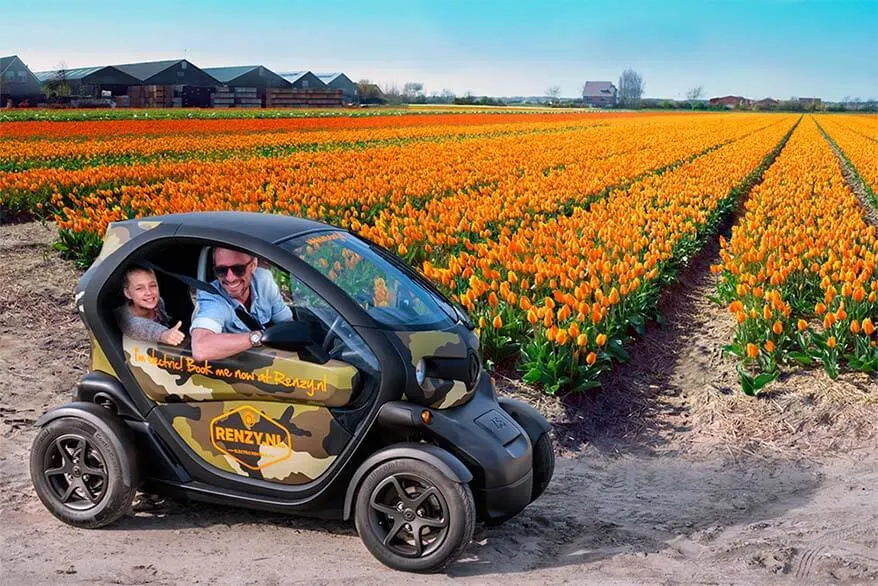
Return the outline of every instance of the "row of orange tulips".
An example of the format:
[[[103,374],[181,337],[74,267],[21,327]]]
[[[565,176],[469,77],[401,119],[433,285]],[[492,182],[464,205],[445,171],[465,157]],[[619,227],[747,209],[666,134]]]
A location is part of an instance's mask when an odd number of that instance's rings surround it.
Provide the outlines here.
[[[797,118],[785,116],[777,123],[666,173],[645,178],[584,209],[518,230],[514,234],[481,244],[450,259],[440,267],[428,262],[423,265],[424,274],[442,284],[479,320],[484,348],[497,360],[510,360],[522,353],[526,380],[542,384],[550,393],[565,388],[582,389],[597,385],[599,376],[615,360],[627,359],[623,346],[630,334],[641,331],[653,308],[661,285],[700,247],[703,238],[734,205],[748,181],[760,173],[769,155],[777,150]]]
[[[302,141],[306,135],[300,134],[257,136],[230,136],[223,140],[210,139],[203,141],[181,138],[175,147],[187,155],[186,160],[156,160],[135,164],[104,164],[74,168],[50,165],[14,171],[0,171],[0,193],[13,194],[20,191],[35,191],[53,187],[61,193],[76,186],[80,192],[85,188],[118,183],[122,177],[125,183],[143,183],[171,177],[185,176],[201,168],[216,169],[230,159],[260,158],[260,152],[254,153],[251,147],[259,142],[262,148],[270,149],[275,140],[286,141]],[[550,125],[517,125],[498,127],[460,127],[388,130],[383,133],[368,133],[364,131],[357,136],[357,145],[382,144],[384,138],[406,141],[418,141],[426,139],[430,142],[454,142],[468,139],[483,140],[508,136],[526,141],[531,134],[562,133],[595,127],[586,125],[573,127]],[[325,150],[338,150],[350,135],[344,132],[318,133]],[[296,152],[282,158],[291,165],[307,164],[298,161],[320,161],[328,155],[308,156],[308,152]],[[79,150],[73,156],[79,160],[90,157],[91,143],[77,143]],[[6,157],[0,157],[0,165],[21,154],[13,153]],[[504,132],[497,135],[487,132],[500,127]],[[220,160],[212,160],[215,152]]]
[[[865,116],[852,117],[818,116],[817,121],[829,135],[856,169],[865,183],[870,196],[872,205],[878,207],[878,122]]]
[[[478,206],[482,198],[497,204],[496,194],[519,194],[517,212],[508,205],[493,208],[494,218],[523,217],[538,203],[547,211],[568,202],[574,195],[600,189],[617,180],[669,163],[778,121],[773,117],[755,116],[732,126],[723,117],[709,118],[694,126],[690,117],[656,119],[560,133],[386,147],[362,150],[299,154],[281,159],[255,158],[217,163],[190,164],[181,170],[182,177],[80,193],[77,189],[53,197],[52,206],[60,210],[57,218],[71,252],[89,258],[95,250],[77,250],[77,234],[102,234],[108,222],[130,217],[199,210],[234,209],[278,212],[315,218],[366,232],[376,214],[403,217],[418,207],[431,206],[437,224],[447,234],[466,229],[467,233],[479,235],[488,228],[482,218],[473,217],[464,227],[461,223],[464,211]],[[567,177],[566,200],[546,199],[547,188],[560,185]],[[598,173],[599,183],[574,171],[590,159],[597,162],[584,168]],[[372,231],[368,234],[385,239],[393,233]]]
[[[696,125],[643,120],[633,124],[620,124],[594,131],[587,142],[577,141],[570,144],[553,143],[550,151],[535,151],[532,156],[544,161],[533,173],[522,167],[492,183],[475,196],[466,192],[422,202],[405,201],[404,205],[387,207],[369,224],[354,222],[352,227],[385,246],[394,248],[411,262],[442,259],[442,253],[543,221],[547,217],[585,207],[606,194],[606,190],[728,142],[770,125],[781,123],[776,118],[755,117],[731,125],[728,118],[705,119]],[[553,161],[554,172],[543,172]]]
[[[148,163],[119,165],[107,164],[74,168],[48,166],[17,171],[0,172],[0,193],[12,195],[21,192],[34,193],[53,186],[59,193],[77,186],[79,191],[101,185],[150,182],[167,177],[177,177],[192,173],[194,168],[203,165],[211,166],[223,161],[204,161],[208,152],[222,153],[223,157],[246,158],[253,156],[251,147],[257,143],[269,149],[276,140],[285,141],[303,140],[302,135],[230,137],[224,141],[210,140],[210,144],[182,138],[176,148],[192,156],[185,162],[157,160]],[[536,125],[452,127],[418,129],[419,134],[388,130],[385,134],[361,133],[355,139],[358,144],[379,142],[388,137],[403,140],[432,138],[441,141],[471,137],[475,139],[494,138],[495,130],[500,129],[506,134],[527,140],[530,133],[564,133],[578,131],[588,128],[614,128],[622,131],[621,139],[632,139],[607,155],[626,149],[645,148],[632,140],[638,140],[647,132],[653,140],[656,132],[672,132],[667,139],[676,140],[686,131],[704,133],[720,127],[723,123],[719,120],[713,125],[700,124],[692,127],[683,120],[654,117],[636,123],[610,124],[606,121],[599,126],[592,125],[576,126],[549,124]],[[321,133],[322,144],[328,146],[345,144],[350,135],[342,131],[333,134]],[[91,143],[78,143],[78,149],[72,156],[78,159],[89,158]],[[0,164],[24,155],[11,149],[8,154],[0,158]],[[296,159],[287,159],[292,166],[297,164]]]
[[[613,118],[631,117],[631,113],[544,113],[426,114],[416,115],[404,114],[356,117],[335,115],[269,119],[250,118],[194,119],[150,119],[148,110],[142,119],[68,122],[34,121],[4,123],[0,137],[21,139],[46,138],[57,140],[80,139],[115,139],[126,135],[137,136],[268,133],[283,132],[303,132],[319,130],[365,130],[396,129],[408,127],[437,127],[497,125],[536,123],[597,121]]]
[[[752,393],[774,376],[780,363],[795,361],[824,364],[833,376],[842,362],[864,370],[878,367],[875,330],[878,288],[876,235],[844,182],[830,148],[811,116],[802,118],[775,164],[764,170],[800,117],[780,114],[719,114],[621,117],[528,117],[490,124],[475,116],[471,125],[402,125],[398,128],[341,126],[337,129],[262,134],[224,133],[220,124],[207,136],[177,132],[161,137],[135,136],[109,140],[4,139],[0,144],[40,144],[100,164],[96,150],[118,145],[139,156],[164,142],[192,160],[97,166],[87,169],[33,169],[0,174],[0,208],[5,194],[43,194],[61,229],[62,246],[86,263],[95,255],[108,222],[126,218],[198,210],[231,209],[285,213],[317,219],[357,231],[396,250],[468,308],[478,322],[484,349],[491,360],[519,364],[528,379],[550,391],[593,387],[615,360],[626,360],[624,345],[652,317],[658,293],[764,171],[764,181],[753,190],[743,219],[723,248],[720,295],[741,325],[730,348],[758,370],[741,369],[743,388]],[[867,118],[818,116],[818,120],[869,181],[872,126]],[[316,138],[327,151],[277,154],[272,148]],[[364,148],[337,148],[348,141]]]
[[[721,275],[718,287],[719,296],[739,323],[733,343],[727,348],[740,356],[745,368],[739,370],[745,391],[754,395],[777,375],[781,364],[822,364],[831,377],[837,376],[841,363],[868,372],[878,369],[875,329],[878,318],[878,272],[878,241],[875,227],[866,223],[861,204],[845,182],[833,152],[811,116],[806,118],[746,203],[746,214],[733,229],[729,242],[722,241],[722,263],[712,268]],[[845,136],[832,123],[821,117],[834,137]]]
[[[340,145],[363,145],[391,142],[446,138],[465,135],[514,134],[535,131],[558,130],[571,127],[586,127],[609,122],[586,118],[577,121],[555,120],[547,122],[525,121],[508,124],[499,124],[443,126],[406,126],[369,129],[345,128],[326,130],[206,134],[202,135],[180,134],[156,135],[131,135],[67,141],[50,138],[37,140],[9,139],[1,143],[6,153],[2,159],[3,168],[15,171],[38,166],[61,166],[71,168],[120,162],[124,163],[159,158],[203,158],[212,153],[226,153],[283,154],[285,150],[301,150],[305,148],[330,148]]]
[[[47,141],[43,144],[35,142],[27,145],[27,149],[10,150],[7,155],[0,157],[0,166],[15,166],[19,157],[25,158],[28,152],[38,152],[48,158],[36,167],[0,172],[0,211],[4,208],[13,215],[31,212],[40,203],[47,203],[55,196],[65,196],[70,192],[81,195],[99,189],[103,190],[179,179],[199,173],[213,174],[221,173],[224,166],[235,165],[237,159],[270,158],[290,166],[313,166],[325,160],[334,160],[332,155],[301,152],[279,157],[285,147],[302,141],[319,140],[321,149],[338,150],[345,145],[354,146],[353,140],[360,146],[391,141],[423,141],[452,142],[469,137],[486,140],[499,130],[499,137],[508,136],[525,139],[531,134],[566,132],[567,125],[530,124],[463,127],[431,127],[376,131],[347,131],[258,135],[232,135],[194,139],[183,137],[147,138],[113,141],[69,143]],[[139,163],[123,154],[125,148],[135,148],[139,141],[146,141],[146,152],[156,153],[148,149],[165,149],[169,152],[175,151],[185,160],[165,159],[161,158]],[[60,148],[70,157],[62,160],[53,158]],[[103,158],[109,152],[116,153],[116,165]],[[590,128],[586,125],[573,128]],[[34,163],[32,158],[25,163]]]

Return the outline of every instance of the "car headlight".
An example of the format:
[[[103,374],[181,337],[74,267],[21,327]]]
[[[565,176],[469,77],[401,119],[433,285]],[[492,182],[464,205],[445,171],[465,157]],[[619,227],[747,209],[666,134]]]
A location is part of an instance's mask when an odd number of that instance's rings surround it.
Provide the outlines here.
[[[418,361],[416,365],[416,380],[419,386],[422,386],[425,380],[426,376],[426,365],[423,358]]]

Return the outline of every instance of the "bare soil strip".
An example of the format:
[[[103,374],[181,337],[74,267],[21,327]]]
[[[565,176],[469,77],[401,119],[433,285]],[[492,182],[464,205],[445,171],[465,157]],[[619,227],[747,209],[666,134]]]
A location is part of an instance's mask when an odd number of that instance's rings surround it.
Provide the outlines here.
[[[503,527],[479,529],[464,558],[445,575],[415,578],[418,582],[443,583],[453,579],[473,583],[508,579],[515,583],[781,583],[865,582],[878,579],[878,444],[875,434],[877,384],[866,377],[845,375],[833,383],[820,370],[792,373],[775,383],[769,396],[753,400],[737,392],[734,362],[721,354],[734,325],[730,315],[707,300],[714,278],[707,268],[718,252],[713,242],[679,275],[680,283],[663,294],[661,306],[667,325],[653,325],[632,350],[632,361],[611,375],[602,394],[564,403],[544,398],[537,403],[555,419],[558,438],[575,435],[545,496]],[[0,564],[4,584],[166,584],[189,583],[244,584],[382,584],[405,577],[384,568],[363,548],[351,525],[217,507],[174,503],[155,512],[139,512],[104,530],[80,531],[59,523],[36,499],[26,470],[34,419],[46,409],[64,403],[87,363],[87,337],[72,304],[72,289],[80,273],[50,249],[55,230],[35,223],[0,227],[0,370],[6,383],[0,409]]]

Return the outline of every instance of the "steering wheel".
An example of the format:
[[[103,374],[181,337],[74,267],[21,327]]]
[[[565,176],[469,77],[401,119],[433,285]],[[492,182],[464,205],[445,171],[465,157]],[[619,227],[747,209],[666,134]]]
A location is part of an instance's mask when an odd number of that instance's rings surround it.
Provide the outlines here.
[[[341,316],[336,316],[329,329],[323,341],[322,345],[323,351],[329,352],[333,338],[339,337],[336,331],[337,327],[341,322]]]
[[[399,309],[405,313],[416,317],[418,314],[413,304],[418,300],[416,296],[410,289],[406,288],[401,290],[398,294],[397,307]]]

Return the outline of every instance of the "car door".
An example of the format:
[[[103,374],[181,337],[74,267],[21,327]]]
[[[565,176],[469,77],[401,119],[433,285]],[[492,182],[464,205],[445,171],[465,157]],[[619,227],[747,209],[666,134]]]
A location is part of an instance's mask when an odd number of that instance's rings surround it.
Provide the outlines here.
[[[316,293],[289,272],[270,266],[272,274],[297,320],[307,323],[313,336],[314,351],[288,351],[264,346],[254,348],[222,360],[196,361],[188,348],[123,338],[123,348],[130,369],[146,396],[156,403],[156,415],[169,425],[195,455],[214,468],[236,475],[288,485],[303,485],[318,479],[326,472],[352,439],[351,431],[339,423],[333,412],[347,406],[378,386],[378,363],[368,346],[341,316]]]

